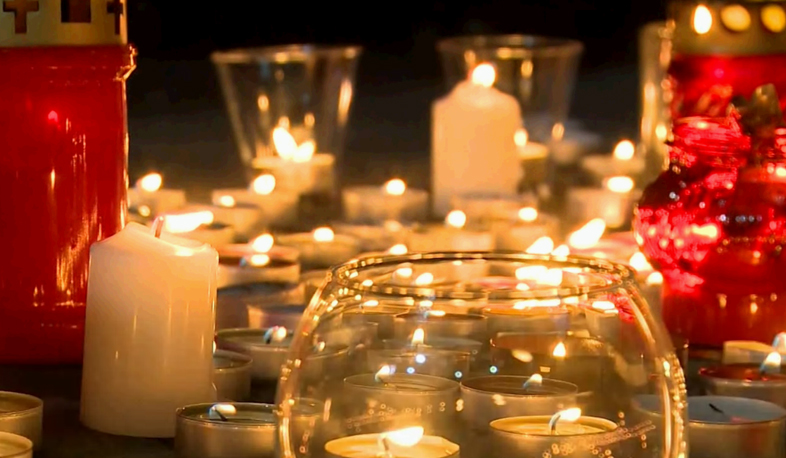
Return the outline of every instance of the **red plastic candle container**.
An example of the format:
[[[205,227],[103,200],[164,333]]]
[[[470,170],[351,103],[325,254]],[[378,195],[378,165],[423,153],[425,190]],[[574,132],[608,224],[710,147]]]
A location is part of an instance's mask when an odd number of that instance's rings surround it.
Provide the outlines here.
[[[125,80],[134,67],[135,49],[126,45],[105,46],[31,47],[0,48],[0,139],[2,146],[0,157],[0,240],[4,248],[0,261],[0,362],[44,363],[81,362],[85,303],[90,245],[119,231],[124,223],[126,208],[127,168],[127,144]]]
[[[670,331],[688,338],[692,344],[719,346],[726,340],[741,339],[771,342],[776,333],[786,330],[786,255],[783,250],[786,239],[786,129],[776,129],[774,138],[753,143],[743,132],[735,117],[723,118],[685,118],[675,123],[673,143],[670,152],[670,166],[645,191],[637,209],[634,221],[635,235],[647,258],[664,273],[663,318]]]

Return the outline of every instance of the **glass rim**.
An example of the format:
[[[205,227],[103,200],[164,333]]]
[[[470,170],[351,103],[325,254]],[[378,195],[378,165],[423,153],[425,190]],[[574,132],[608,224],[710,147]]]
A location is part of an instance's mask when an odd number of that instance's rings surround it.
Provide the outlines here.
[[[362,53],[362,46],[356,45],[327,45],[308,43],[304,44],[294,44],[259,47],[237,48],[215,51],[211,55],[211,61],[216,64],[239,64],[266,61],[274,61],[279,63],[303,61],[310,57],[342,58],[353,59]]]
[[[436,46],[438,51],[459,52],[476,49],[511,48],[511,57],[535,56],[546,57],[570,57],[580,54],[585,47],[580,41],[566,38],[559,38],[540,35],[508,34],[501,35],[468,35],[445,38],[438,41]]]
[[[367,256],[346,262],[330,269],[321,289],[332,284],[355,291],[393,298],[407,297],[416,300],[516,300],[564,298],[583,295],[604,293],[623,286],[637,285],[633,269],[623,264],[596,258],[581,256],[561,256],[543,255],[513,252],[421,252],[402,255]],[[365,284],[360,275],[351,276],[352,272],[359,272],[382,267],[394,267],[407,262],[410,266],[437,262],[478,261],[523,263],[522,267],[529,265],[545,265],[551,268],[583,268],[595,273],[616,275],[620,280],[601,285],[559,286],[522,291],[517,290],[469,291],[442,290],[438,287]]]

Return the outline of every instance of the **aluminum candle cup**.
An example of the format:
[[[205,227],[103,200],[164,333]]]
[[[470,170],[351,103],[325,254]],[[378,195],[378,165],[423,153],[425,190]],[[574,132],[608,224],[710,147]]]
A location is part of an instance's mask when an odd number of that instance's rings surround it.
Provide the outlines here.
[[[486,316],[470,314],[455,314],[451,313],[443,314],[425,312],[423,313],[407,313],[396,316],[394,324],[394,334],[396,338],[401,339],[411,338],[416,329],[423,329],[426,339],[430,336],[447,337],[457,337],[482,341],[487,337],[487,321]]]
[[[426,335],[423,345],[412,345],[411,340],[395,339],[383,340],[383,347],[387,349],[399,350],[402,349],[433,349],[468,353],[470,356],[470,364],[474,368],[480,355],[483,346],[482,342],[469,339],[446,337],[431,337]]]
[[[566,332],[570,327],[570,312],[567,308],[558,306],[552,307],[545,307],[535,306],[522,309],[511,308],[510,306],[496,306],[492,305],[484,309],[482,313],[487,319],[489,337],[501,332],[513,332],[517,331],[535,333]]]
[[[0,458],[32,458],[33,454],[33,442],[23,436],[5,432],[0,432]]]
[[[351,326],[373,323],[377,325],[377,334],[380,339],[386,339],[394,336],[394,321],[396,316],[401,310],[400,308],[386,307],[382,305],[373,307],[364,307],[347,311],[342,314],[342,322]]]
[[[289,234],[278,237],[279,244],[297,249],[301,253],[300,259],[304,269],[324,269],[350,260],[360,252],[360,244],[356,238],[342,234],[332,234],[331,238],[323,240],[316,239],[319,234],[315,232]]]
[[[413,375],[399,373],[383,376],[370,373],[350,376],[344,379],[343,402],[346,430],[361,433],[395,430],[411,426],[415,424],[422,426],[427,434],[433,434],[450,438],[457,434],[456,413],[456,403],[459,398],[459,383],[443,378],[417,374]]]
[[[530,415],[552,415],[559,411],[576,405],[577,386],[571,383],[545,378],[539,383],[533,382],[525,386],[531,377],[498,375],[469,378],[461,382],[461,395],[464,405],[461,416],[465,424],[477,432],[487,432],[491,421],[503,418]]]
[[[758,365],[750,364],[732,364],[706,368],[703,368],[698,372],[708,394],[722,396],[732,396],[762,400],[786,407],[786,375],[780,373],[770,374],[762,374]]]
[[[33,442],[36,450],[40,450],[42,443],[42,431],[43,401],[36,397],[24,394],[0,391],[0,432],[12,433],[21,436],[25,437]],[[3,441],[0,437],[0,445]]]
[[[327,458],[375,458],[383,456],[384,450],[380,446],[382,434],[361,434],[333,440],[324,445]],[[410,447],[405,447],[389,444],[391,456],[396,457],[441,458],[459,458],[459,446],[439,436],[424,436],[418,443]]]
[[[300,279],[300,264],[296,261],[282,259],[263,253],[239,257],[223,255],[219,252],[218,287],[221,288],[234,285],[262,282],[295,283]]]
[[[583,416],[573,423],[558,422],[554,433],[550,432],[549,422],[552,416],[527,416],[511,417],[495,420],[490,423],[491,437],[489,441],[497,457],[539,457],[558,449],[561,455],[567,455],[573,458],[595,458],[599,456],[611,456],[616,448],[614,443],[616,439],[613,434],[618,425],[606,419]]]
[[[295,304],[301,304],[305,303],[303,289],[299,283],[253,283],[223,288],[218,290],[216,309],[216,329],[255,327],[248,321],[254,314],[249,310],[273,306]]]
[[[440,377],[459,381],[470,373],[471,355],[467,352],[426,348],[415,348],[413,349],[373,349],[367,351],[366,356],[367,370],[375,372],[385,365],[393,366],[398,373],[417,374]]]
[[[252,360],[249,356],[239,353],[223,350],[216,350],[213,355],[213,363],[214,367],[213,380],[217,393],[217,398],[221,401],[243,401],[249,399],[251,388],[251,368]]]
[[[277,326],[282,326],[288,329],[296,329],[305,310],[306,306],[303,304],[294,304],[290,305],[277,305],[247,306],[248,320],[248,327],[254,329],[265,329]]]
[[[425,219],[427,213],[428,199],[428,193],[424,190],[409,188],[397,190],[390,190],[385,186],[359,186],[346,188],[342,191],[343,207],[345,218],[348,222],[379,223],[390,220],[397,221],[419,221]]]

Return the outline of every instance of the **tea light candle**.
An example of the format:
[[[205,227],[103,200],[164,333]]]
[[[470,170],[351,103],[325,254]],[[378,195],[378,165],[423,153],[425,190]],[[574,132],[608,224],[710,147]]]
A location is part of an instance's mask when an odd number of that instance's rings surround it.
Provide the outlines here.
[[[212,356],[216,297],[217,251],[206,245],[160,233],[160,225],[153,231],[131,222],[119,233],[92,245],[88,283],[81,399],[81,420],[85,426],[105,433],[142,437],[173,437],[175,430],[175,409],[183,405],[214,399]]]
[[[487,333],[487,318],[483,315],[446,313],[442,311],[425,311],[421,313],[414,312],[397,315],[394,322],[394,334],[396,338],[416,338],[415,332],[430,336],[447,337],[456,337],[477,340],[485,340]]]
[[[218,283],[219,287],[258,282],[274,282],[293,283],[298,281],[300,276],[300,267],[299,262],[276,256],[273,252],[252,254],[238,257],[219,250],[219,260]]]
[[[384,366],[390,366],[398,372],[405,372],[409,374],[420,374],[441,377],[459,381],[470,373],[471,354],[467,352],[452,350],[443,350],[425,347],[421,348],[410,348],[406,347],[401,349],[369,349],[366,353],[366,366],[368,370],[375,371]]]
[[[330,458],[377,458],[381,456],[386,456],[398,458],[458,458],[460,449],[458,445],[449,441],[443,437],[423,435],[423,428],[413,427],[387,433],[363,434],[344,437],[330,441],[325,446],[326,456]],[[415,438],[403,437],[402,433],[406,434],[413,429],[419,429]]]
[[[776,351],[775,347],[756,341],[725,341],[723,347],[722,363],[725,365],[750,363],[748,364],[762,364],[766,359],[769,354]]]
[[[162,189],[163,181],[162,175],[158,173],[151,173],[144,176],[137,181],[134,187],[128,189],[128,200],[129,208],[135,208],[138,213],[143,216],[156,216],[163,213],[178,210],[186,205],[186,193],[182,190],[166,189]]]
[[[270,174],[261,174],[252,181],[249,188],[229,189],[215,189],[212,194],[212,204],[236,213],[232,209],[242,209],[242,214],[250,220],[253,212],[253,229],[258,229],[262,226],[266,227],[283,228],[291,227],[297,220],[299,196],[296,192],[291,192],[277,188],[276,178]]]
[[[342,323],[349,325],[354,325],[372,323],[377,326],[378,337],[381,339],[388,339],[393,337],[394,333],[394,324],[396,315],[401,313],[401,307],[386,306],[375,300],[370,300],[363,303],[359,308],[348,310],[342,313]]]
[[[516,221],[519,217],[519,213],[522,208],[531,208],[535,204],[534,197],[526,198],[523,196],[515,194],[511,195],[483,194],[463,194],[455,196],[451,199],[452,208],[463,212],[466,216],[467,222],[471,224],[492,224],[496,222],[507,222]]]
[[[517,212],[516,219],[514,223],[498,224],[494,226],[495,241],[496,250],[526,251],[536,240],[542,237],[554,237],[558,231],[559,223],[557,219],[551,216],[539,213],[534,207],[522,207]]]
[[[621,329],[621,325],[619,311],[613,302],[604,300],[597,300],[592,302],[583,308],[586,321],[587,327],[592,336],[615,344],[619,342]]]
[[[252,360],[251,369],[251,375],[253,379],[266,381],[277,380],[280,374],[282,365],[285,363],[292,337],[292,332],[282,327],[279,326],[265,329],[231,329],[219,330],[216,335],[216,344],[219,349],[224,349],[250,356]]]
[[[332,154],[322,153],[316,153],[317,145],[313,140],[308,140],[298,145],[292,135],[285,126],[280,126],[273,129],[272,140],[278,156],[264,156],[255,158],[252,165],[256,169],[265,170],[274,176],[280,189],[301,195],[306,194],[323,194],[332,192],[334,184],[334,170],[335,158]]]
[[[383,252],[397,245],[404,245],[405,249],[402,253],[394,253],[397,254],[403,254],[407,251],[405,246],[412,228],[409,226],[405,226],[398,222],[390,220],[378,225],[352,224],[339,222],[332,225],[337,234],[344,234],[355,238],[359,241],[362,252]]]
[[[234,241],[235,233],[234,228],[226,224],[215,222],[215,217],[211,211],[207,210],[199,210],[195,211],[187,211],[175,213],[170,213],[163,215],[163,231],[168,234],[175,234],[180,237],[201,242],[216,247],[230,244]]]
[[[483,346],[481,341],[457,337],[446,337],[428,336],[423,333],[416,332],[411,339],[383,339],[383,347],[387,349],[400,349],[404,348],[417,349],[433,349],[455,351],[469,353],[471,358],[471,364],[478,357]]]
[[[257,309],[273,306],[303,304],[305,300],[303,293],[303,286],[298,283],[263,283],[251,283],[225,287],[218,290],[218,297],[216,307],[216,329],[256,327],[271,327],[269,326],[257,326],[253,324],[258,317]]]
[[[309,233],[301,233],[282,235],[278,239],[279,244],[297,249],[300,253],[300,259],[305,269],[312,269],[327,268],[350,260],[360,252],[360,245],[357,239],[347,235],[335,234],[333,230],[327,227],[320,227]]]
[[[0,432],[0,458],[33,458],[33,443],[28,438],[15,434],[4,432]]]
[[[461,384],[461,396],[464,402],[464,408],[460,414],[467,424],[475,431],[484,432],[488,431],[490,422],[501,418],[528,415],[550,415],[557,411],[576,405],[577,386],[571,383],[545,378],[538,373],[530,377],[500,375],[475,377],[464,380]]]
[[[216,388],[218,401],[243,401],[249,398],[251,389],[251,366],[252,362],[251,358],[246,355],[234,352],[223,350],[216,350],[213,354],[213,365],[214,369],[213,378],[213,382]]]
[[[491,64],[483,63],[473,69],[469,81],[458,83],[447,96],[434,102],[432,113],[432,181],[434,196],[434,210],[436,215],[446,215],[450,209],[450,198],[461,193],[477,193],[490,192],[504,194],[515,194],[521,174],[518,148],[514,141],[515,134],[522,124],[519,103],[515,98],[492,87],[496,79],[496,71]]]
[[[777,353],[771,353],[761,365],[749,364],[734,364],[703,368],[698,372],[706,389],[709,394],[723,396],[732,396],[756,399],[767,401],[786,407],[786,375],[781,374],[781,356]]]
[[[42,445],[42,429],[43,401],[36,397],[24,394],[0,391],[0,432],[11,433],[25,437],[32,441],[36,450],[40,449]],[[3,442],[0,437],[0,444]],[[0,456],[4,456],[0,451]],[[2,444],[0,448],[2,451]]]
[[[428,193],[423,190],[408,188],[403,180],[396,178],[388,181],[382,187],[366,186],[352,187],[344,189],[342,193],[345,218],[349,223],[381,223],[388,220],[399,221],[420,221],[426,217],[428,200]]]
[[[213,223],[232,227],[235,236],[245,239],[256,234],[260,228],[260,224],[258,224],[259,214],[259,209],[253,205],[243,204],[236,204],[232,206],[212,205],[189,205],[182,211],[187,212],[193,212],[208,211],[213,214]]]
[[[251,457],[274,457],[276,447],[276,429],[277,419],[274,406],[266,404],[240,403],[221,403],[219,404],[198,404],[185,406],[177,410],[177,429],[175,439],[175,451],[179,457],[200,458]]]
[[[466,226],[467,219],[466,214],[459,210],[453,210],[447,216],[444,225],[428,225],[414,230],[410,235],[407,245],[412,252],[435,251],[490,251],[494,249],[494,236],[490,231]]]
[[[261,305],[248,305],[248,327],[255,329],[264,329],[279,326],[289,329],[296,329],[307,306],[305,304],[273,305],[259,304]]]
[[[645,164],[644,157],[635,155],[635,145],[629,140],[622,140],[616,144],[611,156],[601,155],[588,155],[581,160],[582,168],[589,172],[599,180],[612,176],[637,176],[644,170]]]
[[[501,332],[511,332],[516,331],[538,333],[565,332],[569,329],[571,316],[569,310],[558,302],[554,303],[547,301],[528,300],[519,301],[512,305],[491,305],[483,309],[482,313],[487,318],[489,335],[493,336]]]
[[[601,187],[576,187],[568,189],[566,206],[568,220],[574,222],[586,221],[592,218],[599,217],[603,219],[610,228],[621,228],[629,224],[632,218],[633,208],[641,196],[641,191],[634,188],[635,184],[631,178],[626,176],[616,176],[607,178]]]

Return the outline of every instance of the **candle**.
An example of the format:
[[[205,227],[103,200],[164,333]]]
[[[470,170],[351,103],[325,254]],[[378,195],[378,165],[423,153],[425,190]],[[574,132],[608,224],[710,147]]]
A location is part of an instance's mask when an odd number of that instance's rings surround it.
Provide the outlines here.
[[[553,133],[561,132],[563,137],[556,136],[557,141],[551,144],[551,157],[555,163],[562,165],[567,165],[574,164],[582,157],[601,150],[603,142],[603,136],[597,133],[587,130],[579,124],[570,119],[565,125],[557,124],[561,129],[553,129]]]
[[[417,332],[430,336],[466,338],[480,341],[485,340],[487,333],[487,318],[483,315],[446,313],[442,311],[431,311],[427,310],[422,313],[408,313],[397,315],[394,322],[394,335],[398,338],[413,338]]]
[[[618,345],[620,339],[621,323],[619,311],[613,302],[605,300],[595,300],[588,304],[588,306],[583,307],[587,328],[592,336]]]
[[[33,442],[36,450],[40,449],[42,445],[42,429],[43,401],[36,397],[24,394],[0,391],[0,432],[11,433],[25,437]],[[4,456],[1,452],[0,456]]]
[[[146,437],[173,437],[175,428],[174,410],[179,406],[212,399],[215,395],[212,385],[212,342],[214,332],[217,264],[218,256],[215,250],[204,244],[163,234],[158,237],[143,226],[131,222],[119,233],[91,246],[91,266],[88,283],[81,407],[81,421],[90,428],[111,434]]]
[[[476,432],[483,433],[488,431],[490,422],[497,419],[525,415],[546,415],[576,404],[577,385],[566,382],[544,378],[538,373],[530,377],[498,375],[474,377],[464,380],[461,384],[461,395],[464,405],[461,415],[468,426]]]
[[[599,217],[603,219],[608,227],[616,229],[630,224],[634,206],[641,196],[641,191],[634,189],[634,183],[630,177],[624,176],[616,176],[606,179],[602,187],[578,187],[570,188],[567,193],[567,201],[568,219],[573,222],[587,221],[592,218]]]
[[[381,457],[404,458],[459,458],[459,446],[442,437],[423,435],[423,427],[412,427],[388,433],[363,434],[344,437],[330,441],[325,446],[326,456],[330,458],[377,458]],[[411,433],[414,437],[405,437]]]
[[[384,366],[393,367],[396,371],[411,374],[420,374],[440,377],[459,381],[470,373],[471,354],[463,351],[434,349],[423,346],[411,348],[407,347],[400,349],[369,349],[366,354],[366,369],[374,371]]]
[[[445,350],[465,352],[470,354],[471,358],[471,362],[478,357],[483,346],[481,341],[457,337],[437,337],[415,332],[411,339],[387,339],[383,340],[383,347],[389,349],[414,348],[429,348]]]
[[[411,233],[407,246],[412,252],[437,251],[490,251],[494,249],[494,236],[490,231],[480,228],[466,227],[467,216],[461,210],[455,210],[448,213],[444,225],[427,225],[417,229]]]
[[[263,307],[278,305],[301,304],[305,302],[302,285],[298,283],[272,283],[262,282],[237,285],[219,289],[216,310],[216,329],[255,327],[252,323],[256,316],[256,310]]]
[[[315,331],[313,337],[315,342],[319,342],[319,345],[324,345],[336,348],[347,348],[350,350],[364,350],[370,347],[378,341],[378,327],[376,323],[363,323],[351,326],[342,325],[342,326]]]
[[[547,174],[547,159],[549,155],[549,147],[542,143],[535,142],[530,140],[528,131],[523,128],[519,128],[514,135],[514,143],[516,144],[518,155],[523,171],[524,190],[528,192],[538,192],[538,186],[543,184],[546,180]]]
[[[299,195],[310,194],[328,194],[332,192],[335,180],[334,173],[335,158],[332,154],[322,153],[316,154],[317,144],[312,140],[307,140],[302,143],[298,144],[286,126],[278,126],[274,130],[271,137],[278,156],[263,156],[255,158],[253,162],[253,168],[267,171],[275,177],[277,186],[283,190],[295,193]]]
[[[230,206],[226,205],[189,205],[184,211],[192,212],[203,211],[210,211],[213,215],[213,222],[222,225],[227,226],[232,228],[236,237],[246,239],[256,234],[263,226],[258,222],[260,210],[256,206],[248,204],[234,204]]]
[[[644,170],[645,162],[643,156],[636,156],[634,144],[629,140],[621,140],[615,147],[611,156],[597,155],[589,155],[583,158],[582,163],[582,167],[589,172],[600,181],[607,177],[616,176],[637,176]]]
[[[435,102],[432,111],[432,182],[434,197],[434,212],[438,215],[446,215],[450,209],[450,198],[463,193],[483,193],[490,192],[508,195],[516,193],[521,173],[518,149],[514,141],[515,134],[522,124],[520,109],[517,99],[492,87],[496,78],[496,71],[491,64],[484,63],[479,65],[473,70],[469,81],[461,82],[445,97]]]
[[[299,233],[283,235],[278,238],[279,244],[297,249],[300,253],[300,259],[305,269],[324,269],[348,261],[360,252],[360,245],[358,240],[351,236],[340,234],[335,234],[333,230],[327,227],[320,227],[309,233]]]
[[[251,358],[246,355],[234,352],[223,350],[216,350],[213,354],[213,382],[216,388],[218,401],[243,401],[249,398],[251,387],[251,366],[252,362]]]
[[[411,231],[411,227],[403,225],[397,221],[390,220],[378,225],[352,224],[339,222],[334,224],[333,228],[337,234],[344,234],[355,238],[359,241],[361,250],[365,252],[378,252],[385,251],[396,245],[405,244]],[[406,254],[406,246],[403,252],[390,254]]]
[[[781,356],[776,352],[772,352],[761,365],[753,364],[732,364],[703,368],[698,372],[706,389],[709,394],[724,396],[733,396],[764,400],[786,407],[786,375],[781,373]]]
[[[162,175],[158,173],[151,173],[144,176],[138,180],[133,188],[128,189],[128,198],[129,208],[134,208],[137,213],[144,217],[151,216],[155,216],[164,213],[178,210],[186,205],[186,196],[184,190],[162,189],[163,181]]]
[[[500,222],[507,222],[516,221],[522,208],[530,208],[535,203],[533,198],[528,199],[519,195],[502,195],[484,193],[480,194],[461,194],[453,197],[451,201],[453,209],[462,211],[466,216],[467,223],[474,224],[489,225]]]
[[[300,275],[300,265],[297,259],[299,254],[296,250],[286,247],[273,247],[273,237],[269,234],[263,234],[255,239],[248,245],[230,245],[218,248],[219,258],[218,286],[222,287],[239,284],[261,282],[275,282],[294,283],[298,282]]]
[[[163,215],[163,231],[168,234],[175,234],[179,237],[197,241],[217,247],[229,244],[231,244],[235,236],[234,228],[226,224],[215,222],[215,216],[210,210],[197,210],[195,211],[186,211],[175,213],[170,213]]]
[[[498,224],[494,226],[495,240],[495,246],[497,250],[525,251],[537,240],[542,237],[554,237],[557,232],[559,227],[559,223],[557,219],[551,216],[539,213],[534,207],[523,207],[518,210],[515,222]]]
[[[0,458],[33,458],[33,443],[28,438],[10,433],[0,432]]]
[[[566,332],[570,326],[570,311],[558,301],[554,302],[534,299],[519,301],[512,305],[491,305],[483,309],[482,313],[487,318],[489,335],[494,336],[501,332],[514,332],[514,331],[535,333]]]
[[[343,207],[346,221],[353,223],[381,223],[388,220],[413,222],[422,220],[426,217],[428,200],[428,193],[423,190],[408,188],[403,180],[396,178],[388,181],[382,187],[368,186],[351,187],[343,190]]]
[[[259,229],[263,227],[288,228],[295,224],[297,220],[299,197],[298,193],[278,189],[275,177],[270,174],[261,174],[254,179],[248,188],[230,189],[215,189],[212,194],[212,201],[213,205],[232,211],[234,209],[242,209],[242,214],[250,219],[253,211],[253,229]]]

